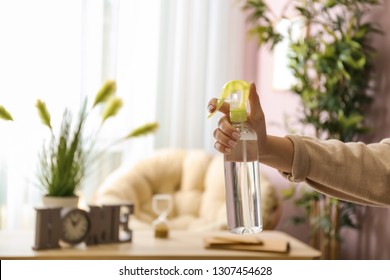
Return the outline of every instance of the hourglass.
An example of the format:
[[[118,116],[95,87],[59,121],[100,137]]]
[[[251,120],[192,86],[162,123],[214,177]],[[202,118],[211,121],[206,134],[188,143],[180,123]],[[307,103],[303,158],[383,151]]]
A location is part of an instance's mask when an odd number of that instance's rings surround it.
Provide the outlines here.
[[[172,196],[168,194],[158,194],[153,196],[152,205],[153,211],[159,216],[153,221],[153,225],[155,233],[155,237],[160,238],[167,238],[168,236],[169,230],[167,218],[172,209]]]

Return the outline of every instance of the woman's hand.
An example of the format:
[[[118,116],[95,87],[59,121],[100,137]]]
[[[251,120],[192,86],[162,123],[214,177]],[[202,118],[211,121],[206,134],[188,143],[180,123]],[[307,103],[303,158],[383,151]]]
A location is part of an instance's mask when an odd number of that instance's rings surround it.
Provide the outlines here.
[[[275,136],[267,135],[266,123],[264,113],[261,106],[259,96],[256,91],[255,83],[250,84],[249,102],[250,110],[247,122],[256,132],[258,139],[258,157],[259,161],[265,164],[284,172],[291,172],[294,152],[294,148],[292,143],[288,138]],[[233,127],[229,120],[229,103],[224,103],[219,110],[221,112],[225,115],[219,120],[217,129],[215,129],[213,134],[216,141],[214,145],[215,149],[224,154],[230,154],[232,150],[236,145],[240,137],[239,131]],[[211,113],[215,111],[218,100],[215,98],[209,101],[208,108],[209,112]]]
[[[232,149],[237,145],[237,142],[240,137],[239,131],[233,127],[229,120],[229,104],[225,102],[221,107],[219,111],[225,114],[218,122],[218,128],[214,130],[213,136],[216,140],[214,145],[215,149],[222,153],[226,154],[230,154]],[[266,152],[266,143],[267,137],[265,119],[264,115],[256,89],[255,84],[251,83],[250,85],[249,100],[250,111],[248,117],[247,123],[256,131],[258,138],[258,144],[259,154]],[[209,112],[211,113],[215,111],[218,100],[215,98],[210,100],[208,107]]]

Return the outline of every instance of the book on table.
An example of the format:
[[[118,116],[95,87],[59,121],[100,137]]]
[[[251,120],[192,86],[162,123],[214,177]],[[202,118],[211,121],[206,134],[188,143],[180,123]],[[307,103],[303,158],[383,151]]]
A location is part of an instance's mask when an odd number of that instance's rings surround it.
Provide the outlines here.
[[[258,251],[268,252],[283,253],[287,253],[289,250],[289,244],[287,240],[280,238],[267,238],[261,234],[239,235],[235,235],[227,232],[225,233],[214,233],[206,234],[203,238],[205,248],[212,249],[224,249],[235,250]]]

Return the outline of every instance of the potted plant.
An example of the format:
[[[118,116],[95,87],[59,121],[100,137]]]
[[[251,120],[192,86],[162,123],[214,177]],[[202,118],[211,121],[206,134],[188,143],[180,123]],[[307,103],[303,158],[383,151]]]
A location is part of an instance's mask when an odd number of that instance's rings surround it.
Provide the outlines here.
[[[370,84],[373,76],[373,61],[375,50],[370,44],[371,35],[381,33],[379,29],[365,18],[371,6],[381,3],[376,0],[303,0],[287,1],[281,15],[277,17],[263,0],[246,0],[243,8],[248,14],[248,19],[254,26],[249,32],[258,38],[259,45],[270,44],[271,50],[284,39],[289,41],[288,57],[289,61],[288,66],[296,80],[290,91],[300,96],[302,108],[299,120],[301,124],[310,126],[315,131],[315,136],[321,139],[334,138],[345,142],[357,140],[360,136],[370,131],[364,121],[364,110],[372,97]],[[356,227],[352,217],[356,205],[330,198],[313,191],[305,189],[301,197],[295,203],[305,208],[312,228],[312,245],[319,247],[322,251],[325,258],[338,258],[338,251],[339,231],[342,226]],[[300,31],[298,37],[290,29],[286,38],[276,28],[279,19],[290,19]],[[286,190],[286,196],[290,197],[294,196],[294,189]]]
[[[73,116],[69,109],[65,109],[63,116],[61,125],[58,133],[55,132],[51,123],[51,116],[45,103],[39,99],[35,105],[42,123],[50,130],[50,141],[43,146],[39,156],[38,174],[39,186],[42,190],[44,194],[44,205],[49,206],[56,206],[58,200],[61,206],[77,206],[78,197],[77,192],[88,171],[92,169],[93,165],[106,149],[100,150],[95,149],[96,142],[102,127],[108,118],[114,117],[118,113],[122,106],[122,100],[114,94],[116,90],[116,85],[115,81],[106,81],[98,92],[92,105],[88,107],[87,99],[86,98],[78,113],[77,119],[73,122]],[[157,129],[158,123],[148,123],[133,130],[122,138],[118,139],[108,146],[107,149],[114,145],[131,138],[153,132]],[[99,127],[89,135],[85,135],[85,126],[88,118],[93,110],[100,106],[104,106],[101,116],[101,121]]]

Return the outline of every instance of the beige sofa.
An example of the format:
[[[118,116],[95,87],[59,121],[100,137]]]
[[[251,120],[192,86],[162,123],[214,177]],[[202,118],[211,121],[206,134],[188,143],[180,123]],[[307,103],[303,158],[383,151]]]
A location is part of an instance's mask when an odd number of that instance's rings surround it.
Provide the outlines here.
[[[105,204],[129,202],[134,203],[135,212],[131,219],[131,228],[149,228],[156,216],[152,209],[152,197],[156,194],[172,194],[173,200],[173,209],[169,217],[169,224],[172,229],[180,229],[198,231],[226,229],[226,212],[223,155],[214,156],[202,150],[168,149],[163,149],[158,151],[152,156],[141,161],[128,169],[120,168],[111,174],[98,189],[95,200],[99,204]],[[265,177],[261,175],[263,224],[265,229],[273,229],[279,220],[280,210],[279,200],[274,188]]]

